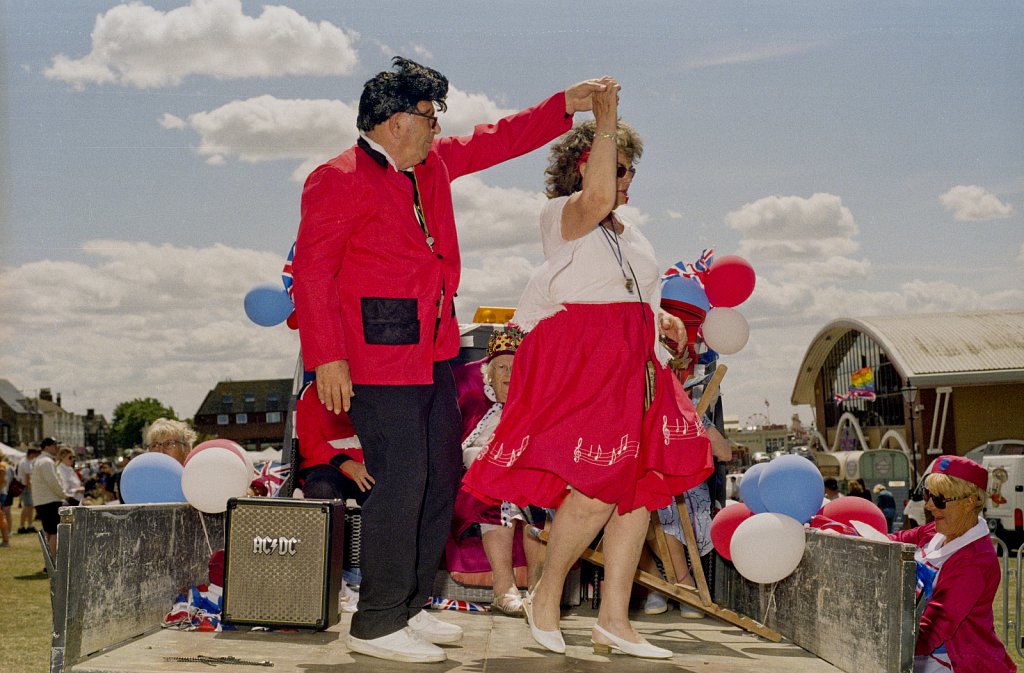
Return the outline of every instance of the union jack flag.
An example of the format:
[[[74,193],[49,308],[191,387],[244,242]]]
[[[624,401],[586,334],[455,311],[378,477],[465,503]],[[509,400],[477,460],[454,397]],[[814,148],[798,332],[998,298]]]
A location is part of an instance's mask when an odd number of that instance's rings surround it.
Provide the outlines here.
[[[673,266],[669,267],[662,276],[662,280],[675,275],[679,275],[685,277],[694,277],[700,280],[703,274],[707,272],[713,263],[714,257],[714,248],[703,249],[702,253],[695,263],[690,264],[682,261],[676,262]]]
[[[278,461],[265,461],[259,468],[255,479],[253,480],[252,485],[257,492],[265,491],[266,497],[276,497],[280,490],[284,482],[289,477],[291,466]]]
[[[701,255],[693,265],[688,266],[693,274],[707,272],[713,264],[714,258],[714,248],[709,248],[703,250]]]
[[[295,250],[295,244],[294,242],[287,256],[286,261],[281,273],[282,282],[289,296],[294,300],[292,296],[293,292],[293,281],[292,266]]]

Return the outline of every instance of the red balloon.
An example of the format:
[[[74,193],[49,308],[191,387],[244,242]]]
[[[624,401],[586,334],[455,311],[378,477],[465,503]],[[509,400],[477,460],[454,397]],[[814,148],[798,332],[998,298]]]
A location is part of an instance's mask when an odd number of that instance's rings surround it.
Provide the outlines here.
[[[822,510],[823,516],[848,525],[854,520],[858,520],[869,525],[884,534],[888,534],[888,526],[884,515],[877,505],[867,499],[856,496],[843,496],[829,502]]]
[[[703,279],[705,292],[712,306],[717,307],[734,307],[740,304],[750,297],[755,287],[756,277],[752,266],[743,258],[733,255],[729,255],[714,260]]]
[[[184,464],[185,466],[198,453],[209,448],[224,448],[229,450],[236,454],[243,462],[249,463],[244,447],[233,441],[228,439],[219,438],[203,442],[193,448],[186,457]]]
[[[712,521],[711,530],[711,537],[714,547],[722,557],[731,561],[730,544],[736,528],[744,521],[754,514],[745,504],[737,503],[728,506],[718,512]]]

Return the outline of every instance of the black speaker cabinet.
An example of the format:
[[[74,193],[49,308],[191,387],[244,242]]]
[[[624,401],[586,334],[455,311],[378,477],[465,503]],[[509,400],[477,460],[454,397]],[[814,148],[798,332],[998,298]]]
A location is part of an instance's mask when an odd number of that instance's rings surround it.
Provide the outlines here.
[[[344,548],[345,507],[343,500],[311,500],[272,498],[231,498],[227,507],[222,620],[228,624],[323,629],[338,622],[338,596],[342,586],[342,567]]]

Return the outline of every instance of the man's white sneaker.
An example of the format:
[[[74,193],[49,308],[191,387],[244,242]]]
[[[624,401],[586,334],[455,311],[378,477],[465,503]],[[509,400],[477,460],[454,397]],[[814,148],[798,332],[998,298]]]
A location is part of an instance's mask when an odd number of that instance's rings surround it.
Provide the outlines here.
[[[431,614],[428,609],[423,609],[408,621],[408,628],[417,636],[430,643],[453,643],[459,641],[463,635],[462,627],[441,620]]]
[[[407,627],[393,633],[373,639],[366,640],[348,636],[347,645],[350,651],[378,658],[395,661],[415,663],[427,663],[444,662],[447,658],[444,650],[430,643],[424,641]]]

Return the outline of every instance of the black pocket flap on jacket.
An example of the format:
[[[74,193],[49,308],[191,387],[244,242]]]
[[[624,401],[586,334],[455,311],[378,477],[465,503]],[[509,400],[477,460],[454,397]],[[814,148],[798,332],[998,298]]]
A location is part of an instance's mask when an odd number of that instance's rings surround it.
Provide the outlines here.
[[[420,335],[420,322],[417,315],[417,300],[413,298],[390,298],[364,297],[360,299],[364,338],[367,344],[380,345],[407,345],[419,343]]]

